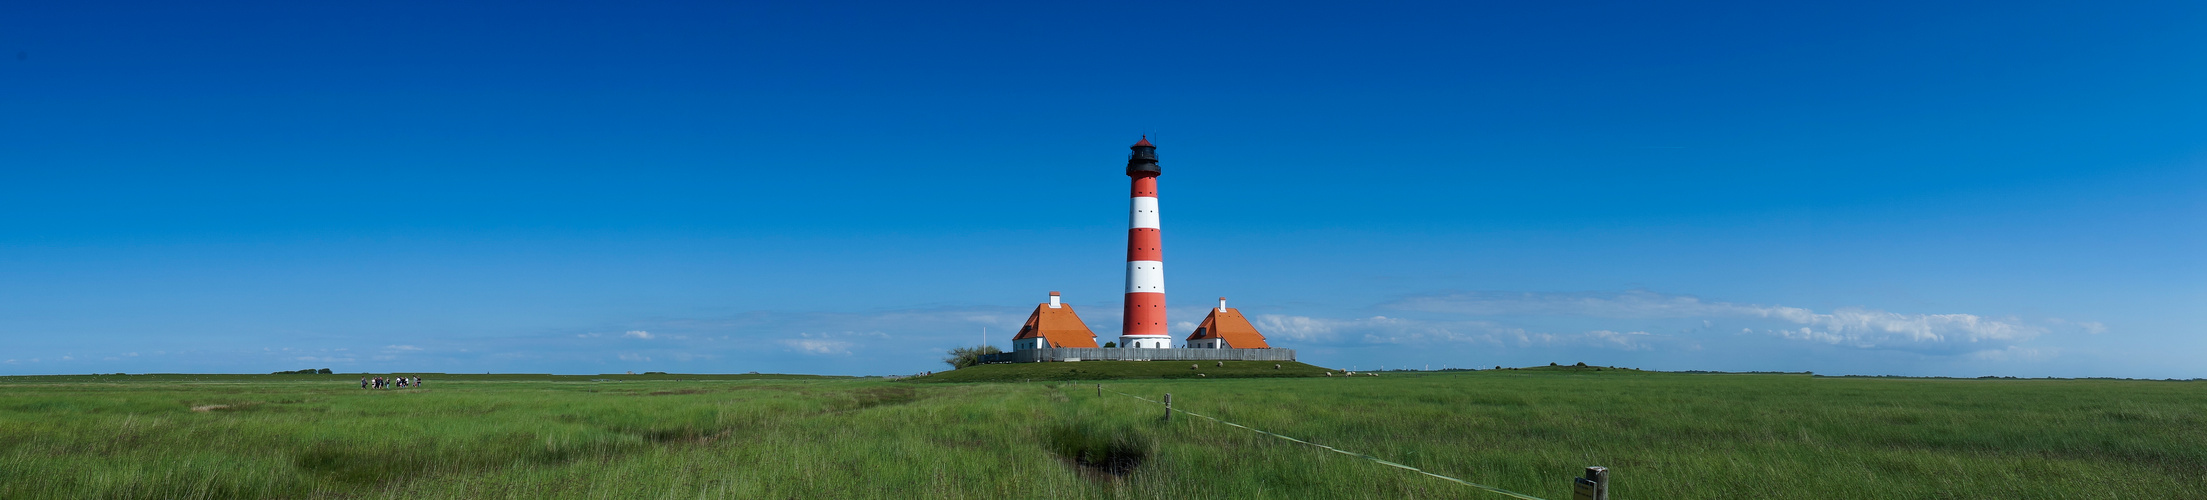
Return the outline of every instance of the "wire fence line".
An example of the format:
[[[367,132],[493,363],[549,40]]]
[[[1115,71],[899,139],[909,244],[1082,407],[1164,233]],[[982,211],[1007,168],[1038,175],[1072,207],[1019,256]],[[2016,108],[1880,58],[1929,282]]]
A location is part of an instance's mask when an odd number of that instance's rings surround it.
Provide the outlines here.
[[[1249,427],[1232,422],[1165,405],[1167,410],[1205,419],[1258,433],[1363,459],[1380,464],[1407,470],[1435,478],[1523,500],[1545,500],[1540,498],[1491,486],[1433,473],[1414,467],[1379,458],[1366,454],[1350,451]],[[1113,390],[1103,389],[1109,392],[1161,405],[1165,403],[1134,395]]]

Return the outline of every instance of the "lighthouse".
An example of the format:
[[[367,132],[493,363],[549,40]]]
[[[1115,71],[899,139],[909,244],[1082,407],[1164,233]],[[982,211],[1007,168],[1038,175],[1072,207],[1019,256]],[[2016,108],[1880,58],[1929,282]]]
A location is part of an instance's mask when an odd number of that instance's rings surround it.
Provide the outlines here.
[[[1162,266],[1161,236],[1157,186],[1157,178],[1161,173],[1153,145],[1144,137],[1130,148],[1132,152],[1127,160],[1126,174],[1132,178],[1132,194],[1123,324],[1119,345],[1125,348],[1171,348],[1172,337],[1168,332]]]

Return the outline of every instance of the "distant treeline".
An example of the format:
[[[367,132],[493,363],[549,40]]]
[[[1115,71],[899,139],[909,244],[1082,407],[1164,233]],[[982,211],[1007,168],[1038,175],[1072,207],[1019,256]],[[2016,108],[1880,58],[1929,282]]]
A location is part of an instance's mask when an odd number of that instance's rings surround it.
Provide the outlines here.
[[[305,369],[290,371],[282,371],[272,372],[272,374],[281,375],[299,374],[303,375],[322,374],[331,374],[334,372],[329,368],[321,368],[319,369]]]

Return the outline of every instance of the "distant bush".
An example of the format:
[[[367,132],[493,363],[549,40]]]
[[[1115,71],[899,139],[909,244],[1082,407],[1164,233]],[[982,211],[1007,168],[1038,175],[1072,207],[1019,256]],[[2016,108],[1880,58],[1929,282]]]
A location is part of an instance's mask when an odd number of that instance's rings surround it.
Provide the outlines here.
[[[1117,346],[1115,342],[1107,342],[1101,347],[1106,348],[1116,348]]]
[[[280,371],[272,372],[272,374],[284,375],[287,374],[329,374],[333,372],[327,368],[323,368],[321,369],[305,369],[290,371]]]
[[[955,348],[949,351],[950,356],[944,359],[945,363],[952,365],[954,369],[980,365],[982,356],[990,354],[995,354],[1004,352],[994,346],[984,345],[985,346]]]

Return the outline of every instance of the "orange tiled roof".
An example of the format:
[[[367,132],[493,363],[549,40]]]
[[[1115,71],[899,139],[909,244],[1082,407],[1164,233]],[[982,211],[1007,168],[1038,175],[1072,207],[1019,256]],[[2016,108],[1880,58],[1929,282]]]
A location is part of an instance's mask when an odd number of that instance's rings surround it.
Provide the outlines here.
[[[1186,340],[1190,341],[1222,337],[1230,348],[1270,348],[1264,337],[1237,309],[1231,308],[1220,309],[1214,308],[1210,314]]]
[[[1047,302],[1038,305],[1013,340],[1018,340],[1037,337],[1045,338],[1050,347],[1081,347],[1092,348],[1099,347],[1095,339],[1095,335],[1077,315],[1069,304],[1063,304],[1058,308],[1050,308]]]

